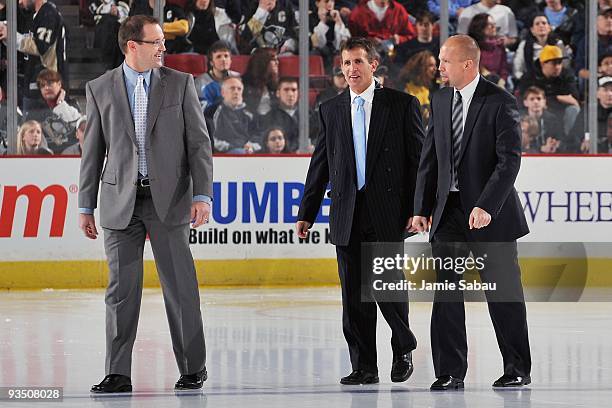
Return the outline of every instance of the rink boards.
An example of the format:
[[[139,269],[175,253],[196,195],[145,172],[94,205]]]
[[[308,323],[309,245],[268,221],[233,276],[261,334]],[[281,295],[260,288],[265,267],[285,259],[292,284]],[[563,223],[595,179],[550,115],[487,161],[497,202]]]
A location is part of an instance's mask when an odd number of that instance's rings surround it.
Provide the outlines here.
[[[191,231],[190,240],[200,283],[206,285],[304,285],[337,284],[337,277],[334,248],[329,242],[328,218],[330,199],[325,198],[309,241],[299,241],[293,231],[310,157],[283,157],[215,157],[212,222],[206,227]],[[78,228],[78,188],[79,158],[0,158],[0,288],[73,288],[104,287],[106,283],[105,257],[101,237],[94,241],[86,239]],[[585,242],[588,249],[590,275],[586,284],[592,286],[612,286],[612,278],[608,277],[612,256],[605,245],[587,244],[609,242],[612,230],[612,156],[591,157],[524,157],[516,185],[531,231],[523,241],[534,242]],[[146,245],[145,286],[158,285],[151,249]],[[521,259],[522,264],[546,261],[535,253]],[[526,284],[537,281],[537,277],[522,276]],[[569,257],[573,255],[562,253],[554,256]],[[425,242],[425,236],[415,239]]]

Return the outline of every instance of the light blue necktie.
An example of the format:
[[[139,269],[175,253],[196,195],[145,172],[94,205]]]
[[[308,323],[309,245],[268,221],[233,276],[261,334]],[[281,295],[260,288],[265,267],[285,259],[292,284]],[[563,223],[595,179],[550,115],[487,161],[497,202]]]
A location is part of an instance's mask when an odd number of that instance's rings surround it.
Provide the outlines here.
[[[147,125],[147,117],[148,101],[144,85],[144,79],[143,75],[138,75],[137,84],[134,91],[134,121],[136,138],[138,150],[138,170],[141,175],[146,177],[148,173],[145,150],[145,137]]]
[[[360,191],[364,187],[365,183],[366,165],[366,138],[365,115],[365,111],[363,107],[365,100],[358,95],[354,100],[357,106],[354,116],[353,123],[353,139],[354,145],[357,180],[357,187]]]

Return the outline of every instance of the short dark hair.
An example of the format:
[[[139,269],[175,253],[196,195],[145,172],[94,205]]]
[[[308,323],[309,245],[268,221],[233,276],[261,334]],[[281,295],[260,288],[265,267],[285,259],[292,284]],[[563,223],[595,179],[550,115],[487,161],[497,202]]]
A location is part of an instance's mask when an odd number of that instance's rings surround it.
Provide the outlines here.
[[[436,20],[437,20],[435,15],[428,10],[423,10],[415,16],[417,24],[418,23],[422,23],[426,21],[427,21],[433,24]]]
[[[231,49],[227,42],[222,40],[218,40],[212,44],[208,50],[207,55],[208,60],[211,61],[214,53],[223,51],[226,52],[230,52],[231,54]]]
[[[118,32],[118,44],[123,54],[126,54],[127,48],[127,42],[131,40],[134,41],[139,41],[143,39],[143,27],[148,24],[155,24],[160,25],[159,20],[153,16],[143,15],[135,15],[127,18],[121,25]]]
[[[355,49],[360,48],[366,51],[367,57],[369,62],[379,59],[379,55],[374,44],[370,39],[362,37],[350,37],[341,47],[340,52],[341,56],[343,51],[347,50],[347,51]]]
[[[44,69],[39,72],[39,73],[36,78],[36,81],[39,88],[42,88],[43,83],[49,81],[56,82],[60,82],[61,84],[62,80],[61,75],[56,71],[48,69]]]
[[[282,83],[295,83],[299,85],[299,79],[296,77],[288,76],[284,76],[279,78],[278,85],[277,89],[279,89]]]
[[[523,99],[525,99],[531,94],[535,94],[545,96],[545,90],[537,86],[529,86],[525,91],[523,95]]]

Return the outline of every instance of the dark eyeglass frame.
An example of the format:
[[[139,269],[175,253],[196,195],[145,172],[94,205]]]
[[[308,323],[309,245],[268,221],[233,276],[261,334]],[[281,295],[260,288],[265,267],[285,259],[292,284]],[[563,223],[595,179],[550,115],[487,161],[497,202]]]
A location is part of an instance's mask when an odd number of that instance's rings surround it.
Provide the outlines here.
[[[133,41],[141,44],[143,44],[141,43],[154,45],[159,48],[161,45],[165,45],[165,39],[157,40],[153,41],[141,40],[133,39],[130,41]]]

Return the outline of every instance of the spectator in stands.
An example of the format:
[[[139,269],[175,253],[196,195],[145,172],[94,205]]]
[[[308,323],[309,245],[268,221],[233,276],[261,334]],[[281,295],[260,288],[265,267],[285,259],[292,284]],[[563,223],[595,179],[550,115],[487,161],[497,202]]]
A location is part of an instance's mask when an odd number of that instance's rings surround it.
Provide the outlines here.
[[[18,32],[16,38],[17,50],[28,55],[23,68],[23,81],[20,85],[20,95],[24,96],[23,105],[25,110],[30,100],[38,98],[38,89],[36,85],[36,79],[39,72],[44,68],[58,72],[66,83],[68,83],[66,56],[66,29],[61,15],[54,4],[45,0],[19,0],[19,7],[28,10],[34,10],[33,19],[28,26],[29,32],[24,34]],[[7,28],[5,24],[0,24],[0,40],[6,42]]]
[[[161,0],[164,9],[164,19],[162,27],[165,39],[165,47],[167,53],[177,53],[186,52],[190,50],[192,46],[187,37],[190,29],[188,20],[184,9],[177,4],[166,4],[166,0]],[[133,0],[131,6],[129,15],[153,15],[154,10],[155,0]]]
[[[497,34],[503,38],[506,47],[511,47],[517,43],[518,33],[515,16],[512,10],[508,7],[500,4],[495,0],[481,0],[480,2],[465,8],[459,17],[457,32],[461,34],[467,34],[470,22],[475,15],[483,13],[491,14],[495,21],[497,30]]]
[[[120,24],[128,17],[130,8],[126,2],[115,0],[95,0],[88,6],[93,16],[96,25],[95,28],[94,47],[102,50],[102,59],[107,70],[113,69],[121,64],[123,60],[123,55],[118,44],[118,32]]]
[[[525,39],[520,42],[514,57],[513,64],[513,73],[515,78],[520,79],[524,74],[534,72],[541,52],[544,46],[549,45],[555,45],[564,50],[564,56],[568,56],[568,51],[561,40],[556,34],[552,33],[552,29],[545,14],[541,12],[534,14],[532,19]]]
[[[315,103],[315,109],[318,113],[318,108],[320,104],[336,96],[341,93],[346,89],[348,85],[345,78],[341,68],[339,67],[334,67],[333,71],[332,80],[332,86],[324,89],[317,95]]]
[[[478,0],[448,0],[449,20],[449,35],[456,34],[458,19],[464,9],[468,7]],[[428,0],[429,11],[439,18],[440,16],[440,0]]]
[[[76,123],[82,114],[79,107],[78,103],[67,95],[63,85],[61,76],[57,72],[47,69],[43,69],[39,74],[37,78],[37,84],[39,91],[39,99],[33,100],[29,104],[28,110],[24,112],[26,120],[35,120],[41,124],[49,148],[55,153],[60,153],[67,147],[77,142],[75,134]]]
[[[352,36],[345,25],[339,11],[334,9],[335,4],[334,0],[315,0],[316,8],[316,13],[310,14],[309,22],[310,30],[310,37],[313,53],[317,54],[322,56],[327,72],[330,72],[333,65],[334,56],[338,54],[342,43]]]
[[[405,84],[404,91],[416,97],[420,103],[421,111],[423,117],[424,123],[428,123],[430,115],[430,103],[433,92],[438,88],[435,79],[437,71],[437,66],[435,57],[429,50],[424,50],[417,53],[405,63],[400,74],[400,80]]]
[[[612,7],[604,10],[599,11],[597,19],[597,29],[598,39],[597,44],[598,46],[597,51],[599,56],[612,53]],[[575,61],[576,69],[581,78],[588,78],[589,74],[587,67],[586,55],[587,39],[585,30],[580,30],[574,37],[573,42],[576,47],[576,56]]]
[[[435,19],[434,15],[428,11],[424,11],[416,16],[416,37],[397,46],[396,49],[396,55],[394,61],[394,65],[400,68],[415,54],[423,50],[428,50],[437,58],[439,54],[440,44],[439,37],[433,35]]]
[[[44,141],[41,124],[34,120],[28,120],[21,125],[18,131],[17,140],[17,154],[22,155],[52,155],[53,153],[44,146]]]
[[[598,133],[597,146],[597,153],[603,153],[605,154],[612,153],[612,76],[605,76],[598,79],[597,100],[598,100],[597,113],[597,129]],[[572,133],[573,137],[582,142],[580,148],[580,152],[588,153],[590,149],[590,141],[585,138],[585,117],[587,113],[584,109],[577,119]]]
[[[612,78],[612,53],[605,53],[598,56],[598,73],[602,76],[611,76]]]
[[[573,8],[563,4],[562,0],[545,0],[545,5],[543,9],[553,31],[560,37],[564,44],[568,45],[571,43],[571,39],[575,29],[575,18],[577,17],[578,11]]]
[[[255,126],[252,113],[247,109],[243,99],[243,85],[241,79],[236,77],[228,77],[223,81],[222,88],[223,101],[214,114],[213,119],[214,129],[213,133],[214,146],[216,151],[224,153],[239,154],[251,154],[261,150],[261,146],[257,141]]]
[[[571,146],[567,146],[567,139],[564,132],[563,127],[557,116],[547,110],[547,102],[545,92],[543,89],[536,86],[531,86],[523,93],[523,104],[526,109],[525,114],[537,122],[538,126],[538,131],[536,135],[536,140],[532,143],[532,147],[537,146],[538,150],[543,145],[546,151],[539,151],[549,153],[555,152],[559,146],[564,150],[569,150]],[[554,147],[554,152],[550,150]]]
[[[195,78],[195,85],[203,110],[210,106],[216,106],[222,101],[221,88],[221,84],[224,79],[229,76],[233,76],[240,77],[239,73],[230,70],[232,60],[229,45],[225,42],[220,40],[214,43],[208,50],[207,60],[209,67],[209,71]]]
[[[276,94],[278,102],[261,120],[259,127],[261,129],[266,129],[275,126],[281,127],[284,131],[288,152],[296,152],[299,147],[299,119],[298,102],[299,94],[298,79],[291,77],[280,78]]]
[[[193,51],[200,54],[207,54],[208,50],[211,45],[219,40],[219,36],[217,32],[217,28],[216,9],[214,0],[189,0],[186,11],[193,15],[193,26],[188,38],[193,47]]]
[[[526,114],[521,117],[520,126],[521,126],[522,140],[522,153],[541,153],[540,148],[538,144],[538,140],[539,128],[538,121],[534,118]]]
[[[263,139],[264,151],[266,153],[273,154],[277,154],[288,153],[284,132],[283,128],[277,126],[273,126],[264,132],[264,141]]]
[[[245,73],[243,79],[245,88],[244,93],[244,99],[249,111],[257,115],[264,115],[269,112],[274,102],[275,93],[278,86],[279,70],[279,61],[275,50],[270,48],[258,48],[253,53],[250,59]]]
[[[244,23],[239,28],[240,33],[239,40],[239,48],[242,54],[250,54],[254,49],[263,47],[276,49],[279,55],[297,53],[297,34],[296,29],[298,25],[295,19],[295,11],[290,1],[286,0],[259,0],[257,7],[252,7],[250,12],[245,15]]]
[[[474,16],[471,21],[468,30],[468,35],[476,41],[481,51],[480,64],[480,73],[487,79],[497,84],[501,87],[505,87],[509,72],[506,53],[506,49],[504,43],[504,39],[497,35],[495,22],[492,16],[486,13],[482,13]]]
[[[534,73],[529,75],[525,75],[521,81],[520,88],[522,94],[530,86],[534,85],[544,89],[547,97],[547,104],[551,112],[563,119],[564,127],[564,131],[566,134],[571,130],[580,111],[580,106],[578,100],[578,96],[577,79],[571,71],[563,67],[563,59],[565,58],[561,49],[557,46],[547,45],[541,51],[539,60],[540,64]]]
[[[76,127],[76,138],[78,142],[66,148],[62,153],[62,155],[75,155],[82,156],[82,147],[83,147],[85,131],[87,122],[86,120],[86,116],[82,116],[77,122]]]
[[[413,24],[410,20],[410,16],[406,10],[396,0],[362,0],[352,11],[349,18],[349,29],[352,36],[363,37],[367,37],[374,41],[377,45],[377,49],[382,56],[384,62],[387,56],[391,58],[395,55],[395,46],[410,40],[416,36],[416,32]]]

